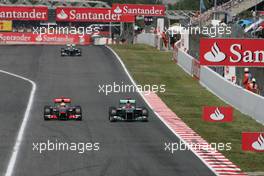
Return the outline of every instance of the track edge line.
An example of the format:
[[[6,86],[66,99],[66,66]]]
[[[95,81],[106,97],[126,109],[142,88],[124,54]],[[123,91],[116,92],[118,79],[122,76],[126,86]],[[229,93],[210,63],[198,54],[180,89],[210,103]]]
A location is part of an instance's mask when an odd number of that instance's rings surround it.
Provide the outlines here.
[[[6,74],[23,80],[31,84],[32,88],[31,89],[30,94],[25,112],[24,113],[23,119],[21,125],[20,125],[18,133],[16,137],[15,143],[13,147],[11,156],[8,163],[7,168],[4,174],[4,176],[12,176],[16,162],[17,156],[22,142],[24,133],[26,128],[27,123],[30,116],[30,112],[32,108],[32,105],[34,100],[36,89],[37,87],[35,82],[25,77],[9,72],[2,70],[0,70],[0,73]]]

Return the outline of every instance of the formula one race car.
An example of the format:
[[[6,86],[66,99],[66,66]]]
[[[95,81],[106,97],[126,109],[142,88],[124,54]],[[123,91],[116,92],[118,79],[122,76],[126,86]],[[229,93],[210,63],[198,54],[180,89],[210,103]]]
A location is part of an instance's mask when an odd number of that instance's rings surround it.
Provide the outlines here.
[[[65,47],[67,48],[61,48],[61,56],[81,56],[82,54],[81,50],[80,48],[76,48],[76,45],[74,44],[69,44]]]
[[[45,106],[44,109],[44,120],[77,120],[81,121],[82,119],[82,110],[80,106],[72,106],[71,103],[71,99],[62,97],[60,98],[56,98],[53,100],[54,104],[53,106]]]
[[[136,107],[136,100],[131,100],[130,98],[126,98],[128,99],[120,100],[119,105],[119,107],[110,107],[109,110],[109,120],[110,122],[121,121],[138,121],[147,122],[148,120],[148,111],[146,108],[142,107]]]

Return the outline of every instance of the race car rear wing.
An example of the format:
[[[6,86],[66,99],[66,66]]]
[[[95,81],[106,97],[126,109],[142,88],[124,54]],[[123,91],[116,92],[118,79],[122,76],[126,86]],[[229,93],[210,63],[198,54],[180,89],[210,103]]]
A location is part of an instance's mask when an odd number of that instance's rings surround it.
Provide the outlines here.
[[[54,101],[54,103],[62,103],[62,102],[66,103],[70,103],[71,101],[71,99],[67,98],[55,98]]]
[[[129,103],[134,104],[136,103],[136,100],[120,100],[119,104],[120,103],[121,104],[125,104],[129,102]]]

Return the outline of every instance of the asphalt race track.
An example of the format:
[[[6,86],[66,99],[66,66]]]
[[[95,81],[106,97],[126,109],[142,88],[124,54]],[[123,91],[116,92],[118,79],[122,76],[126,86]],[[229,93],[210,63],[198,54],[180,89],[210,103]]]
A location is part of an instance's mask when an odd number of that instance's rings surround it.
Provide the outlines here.
[[[191,151],[179,151],[172,154],[164,150],[164,142],[179,142],[173,133],[151,112],[148,123],[135,122],[121,123],[109,123],[108,118],[108,106],[117,105],[119,99],[129,96],[136,99],[138,105],[146,106],[140,96],[136,93],[123,93],[106,95],[98,92],[98,85],[118,83],[131,84],[128,77],[118,61],[108,49],[102,46],[94,46],[82,47],[83,57],[60,57],[60,46],[0,46],[0,69],[17,74],[33,80],[37,86],[34,102],[16,162],[13,174],[15,176],[205,176],[214,175]],[[31,88],[30,84],[22,80],[0,73],[1,94],[0,105],[1,110],[0,137],[0,175],[4,175],[26,107]],[[43,106],[52,103],[52,99],[60,96],[72,98],[72,104],[81,105],[83,110],[83,121],[43,121]],[[43,151],[40,155],[40,151],[33,151],[33,143],[43,142],[52,141],[68,142],[100,143],[100,151],[86,151],[80,155],[77,151]]]

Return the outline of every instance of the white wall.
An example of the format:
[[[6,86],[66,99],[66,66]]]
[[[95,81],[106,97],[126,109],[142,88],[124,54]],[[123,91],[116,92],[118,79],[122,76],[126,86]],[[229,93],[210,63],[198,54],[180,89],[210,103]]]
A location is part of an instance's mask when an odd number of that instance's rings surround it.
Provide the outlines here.
[[[142,33],[138,35],[137,34],[136,43],[143,44],[145,44],[153,46],[153,47],[157,47],[157,36],[156,34],[148,33]]]
[[[177,61],[180,67],[181,66],[188,74],[192,75],[192,59],[194,59],[190,56],[186,55],[184,51],[180,49],[178,51]]]
[[[264,124],[264,97],[262,97],[246,90],[241,87],[234,84],[230,82],[212,70],[206,66],[201,66],[200,73],[200,84],[205,87],[214,94],[223,100],[237,109],[241,112],[250,116],[260,123]],[[192,76],[192,60],[193,58],[182,50],[179,48],[177,59],[180,66],[188,73]]]
[[[204,66],[201,67],[200,79],[200,83],[205,87],[211,91],[213,93],[222,99],[236,108],[243,113],[248,115],[252,117],[259,122],[263,124],[264,124],[264,108],[264,97],[262,97],[246,90],[241,87],[234,84],[229,81],[228,81],[209,68]]]

